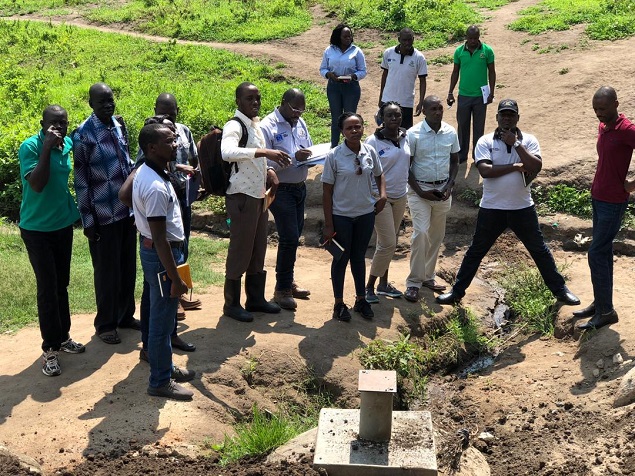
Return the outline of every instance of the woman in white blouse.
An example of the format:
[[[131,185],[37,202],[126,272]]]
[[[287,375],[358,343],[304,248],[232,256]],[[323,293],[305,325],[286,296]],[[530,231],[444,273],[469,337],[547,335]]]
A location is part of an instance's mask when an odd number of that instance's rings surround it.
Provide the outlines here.
[[[339,144],[340,132],[338,125],[338,119],[343,112],[355,112],[362,92],[358,82],[366,76],[366,64],[363,52],[353,42],[352,30],[346,24],[340,24],[333,30],[330,40],[330,46],[325,49],[320,68],[320,74],[328,80],[327,93],[331,114],[331,148]]]
[[[388,270],[396,248],[398,231],[405,212],[407,201],[407,188],[410,153],[406,137],[406,130],[400,127],[402,119],[402,111],[400,106],[397,102],[391,101],[383,104],[378,113],[382,126],[371,136],[366,139],[365,143],[374,148],[382,165],[386,186],[387,203],[382,212],[376,216],[374,225],[377,237],[376,247],[365,292],[367,303],[379,303],[378,294],[396,298],[400,297],[404,294],[388,282]],[[379,283],[375,294],[375,284],[378,277]]]

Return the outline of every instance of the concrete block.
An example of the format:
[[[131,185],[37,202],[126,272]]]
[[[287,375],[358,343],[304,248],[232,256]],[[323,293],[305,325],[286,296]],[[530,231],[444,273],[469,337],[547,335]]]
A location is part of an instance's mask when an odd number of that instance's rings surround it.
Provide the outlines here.
[[[320,415],[313,467],[325,469],[330,476],[434,476],[438,474],[431,416],[429,412],[421,411],[392,412],[392,432],[390,441],[377,443],[359,439],[358,431],[360,414],[359,410],[331,409],[322,409]]]

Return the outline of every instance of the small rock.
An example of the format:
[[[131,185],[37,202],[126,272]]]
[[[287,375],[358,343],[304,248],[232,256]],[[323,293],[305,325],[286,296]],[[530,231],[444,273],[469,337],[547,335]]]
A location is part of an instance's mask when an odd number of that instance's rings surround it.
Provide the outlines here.
[[[620,365],[621,364],[624,362],[623,358],[620,353],[618,353],[613,356],[613,363],[616,364]]]
[[[596,367],[600,369],[603,369],[604,367],[604,363],[603,359],[599,359],[596,363]]]
[[[635,368],[632,368],[622,379],[619,387],[616,393],[613,405],[615,407],[619,407],[627,405],[635,401]]]
[[[557,355],[559,357],[563,357],[565,354],[563,352],[559,351],[554,354]]]
[[[479,434],[478,439],[484,441],[490,440],[495,438],[494,435],[488,432],[481,432],[483,433]]]
[[[593,372],[593,376],[597,378],[598,376],[599,378],[600,373],[599,369],[594,369]]]

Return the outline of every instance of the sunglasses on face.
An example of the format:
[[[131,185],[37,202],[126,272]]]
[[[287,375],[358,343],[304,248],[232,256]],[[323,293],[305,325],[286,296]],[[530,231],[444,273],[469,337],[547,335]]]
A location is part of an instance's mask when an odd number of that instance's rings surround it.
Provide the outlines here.
[[[360,175],[362,174],[362,170],[361,163],[358,156],[356,156],[354,161],[356,168],[356,175]]]

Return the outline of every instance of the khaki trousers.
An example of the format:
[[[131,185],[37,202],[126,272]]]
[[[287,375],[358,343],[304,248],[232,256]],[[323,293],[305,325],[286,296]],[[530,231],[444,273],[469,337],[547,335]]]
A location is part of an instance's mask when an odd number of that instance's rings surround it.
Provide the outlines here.
[[[396,249],[398,231],[405,212],[407,201],[407,195],[397,199],[393,199],[389,198],[384,208],[375,218],[375,230],[377,239],[375,252],[372,261],[370,271],[370,275],[378,277],[383,276],[388,269]]]

